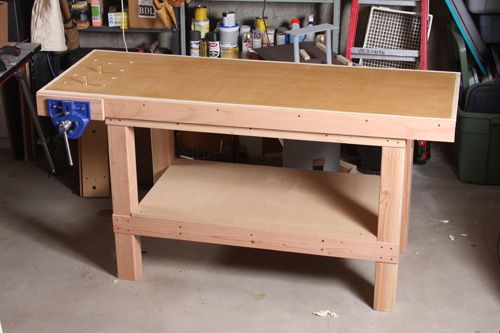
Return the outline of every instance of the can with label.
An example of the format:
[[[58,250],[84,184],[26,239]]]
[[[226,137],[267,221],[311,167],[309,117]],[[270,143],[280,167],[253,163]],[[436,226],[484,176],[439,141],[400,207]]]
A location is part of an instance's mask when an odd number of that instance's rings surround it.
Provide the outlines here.
[[[275,40],[275,29],[271,28],[268,28],[265,40],[265,45],[263,42],[263,46],[266,47],[270,46],[274,46]]]
[[[190,33],[190,55],[194,57],[199,57],[200,55],[200,49],[201,35],[200,31],[194,30],[193,29]]]
[[[208,11],[206,6],[202,5],[199,5],[195,7],[194,12],[194,20],[197,21],[205,21],[208,19],[207,15]]]
[[[283,32],[279,31],[276,32],[275,41],[276,45],[282,45],[286,44],[286,36]]]
[[[253,49],[257,49],[262,47],[262,34],[258,31],[254,31],[253,36],[252,43],[252,47]]]
[[[257,16],[255,19],[255,29],[261,32],[264,32],[269,25],[268,22],[268,17]]]
[[[207,33],[208,45],[208,57],[212,58],[216,58],[220,57],[221,52],[220,47],[220,42],[218,38],[217,33],[214,31]]]
[[[245,32],[242,36],[242,58],[247,58],[248,54],[249,51],[252,50],[253,45],[252,42],[252,33],[250,32]]]

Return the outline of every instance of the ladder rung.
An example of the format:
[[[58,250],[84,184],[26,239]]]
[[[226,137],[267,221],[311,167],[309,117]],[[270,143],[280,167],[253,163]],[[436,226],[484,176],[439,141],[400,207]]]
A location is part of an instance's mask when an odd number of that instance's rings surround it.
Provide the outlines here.
[[[415,59],[419,57],[419,50],[406,50],[394,49],[372,48],[366,48],[352,47],[352,58],[368,58],[377,57],[377,59],[391,57],[406,58]],[[412,61],[411,59],[407,61]]]
[[[376,5],[397,6],[409,6],[414,7],[419,5],[420,4],[420,0],[359,0],[359,4],[362,5]]]

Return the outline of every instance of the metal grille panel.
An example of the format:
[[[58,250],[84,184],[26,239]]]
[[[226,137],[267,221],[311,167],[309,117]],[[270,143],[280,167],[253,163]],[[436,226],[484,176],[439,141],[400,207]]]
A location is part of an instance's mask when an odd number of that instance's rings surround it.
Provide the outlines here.
[[[401,49],[399,50],[420,50],[420,41],[421,19],[417,13],[394,10],[382,7],[372,7],[370,15],[364,43],[363,47],[368,48]],[[413,69],[417,68],[417,62],[407,61],[361,59],[360,64],[364,66],[373,67]],[[432,16],[429,14],[429,32],[431,27]]]

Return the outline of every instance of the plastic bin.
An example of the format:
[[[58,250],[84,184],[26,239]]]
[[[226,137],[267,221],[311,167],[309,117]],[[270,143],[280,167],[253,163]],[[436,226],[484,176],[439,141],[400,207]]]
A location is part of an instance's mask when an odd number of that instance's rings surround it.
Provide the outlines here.
[[[500,43],[500,15],[480,15],[479,23],[481,36],[484,42],[489,43]]]
[[[500,114],[471,113],[459,110],[458,115],[456,137],[456,154],[458,170],[458,177],[462,182],[490,185],[500,185]]]
[[[498,0],[466,0],[467,6],[470,12],[474,14],[492,14],[499,13],[500,15],[500,1]]]

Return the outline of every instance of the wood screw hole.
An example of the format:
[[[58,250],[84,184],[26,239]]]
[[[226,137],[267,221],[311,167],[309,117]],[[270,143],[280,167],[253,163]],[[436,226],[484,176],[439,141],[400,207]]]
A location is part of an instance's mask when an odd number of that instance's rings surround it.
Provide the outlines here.
[[[255,241],[253,240],[250,241],[252,242],[250,243],[255,244]]]
[[[321,247],[321,251],[324,251],[323,247],[322,249]]]
[[[299,114],[298,117],[299,118],[302,116]]]
[[[145,107],[146,106],[143,102],[142,106]]]
[[[320,241],[323,243],[326,241],[324,239]]]
[[[365,121],[366,122],[368,122],[367,118]]]
[[[440,124],[438,124],[438,127],[440,127]]]
[[[383,257],[381,256],[378,258],[383,259]]]

